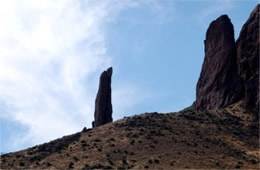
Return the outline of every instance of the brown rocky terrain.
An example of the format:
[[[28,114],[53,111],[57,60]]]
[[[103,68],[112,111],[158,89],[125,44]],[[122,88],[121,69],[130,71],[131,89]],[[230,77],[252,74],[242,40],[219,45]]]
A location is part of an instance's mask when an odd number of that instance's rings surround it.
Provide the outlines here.
[[[178,113],[161,114],[155,113],[143,114],[130,117],[89,130],[59,139],[21,151],[1,156],[1,169],[7,169],[11,168],[18,169],[103,169],[150,169],[195,168],[233,168],[256,169],[259,167],[259,145],[258,141],[259,137],[258,131],[259,125],[248,111],[241,107],[241,103],[237,103],[224,109],[220,109],[216,111],[203,111],[195,112],[191,110],[182,111]]]
[[[111,86],[112,68],[102,73],[100,80],[100,86],[96,101],[95,121],[93,130],[84,128],[81,132],[58,139],[17,152],[5,154],[0,157],[0,169],[7,169],[171,169],[178,168],[209,169],[213,168],[218,169],[260,169],[259,128],[259,11],[260,5],[257,5],[244,26],[237,41],[235,43],[233,26],[227,15],[223,15],[211,23],[206,35],[205,46],[205,58],[197,87],[197,97],[195,103],[190,107],[176,113],[161,114],[157,113],[146,113],[125,118],[112,123]],[[109,121],[104,117],[109,114]],[[102,102],[106,104],[97,104]],[[98,120],[97,116],[101,116]]]

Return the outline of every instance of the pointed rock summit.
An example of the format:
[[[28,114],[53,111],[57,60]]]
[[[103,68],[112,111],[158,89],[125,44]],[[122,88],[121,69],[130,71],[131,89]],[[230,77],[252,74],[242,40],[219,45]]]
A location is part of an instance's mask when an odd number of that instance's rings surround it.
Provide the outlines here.
[[[99,83],[99,87],[97,95],[95,102],[95,106],[94,121],[92,122],[92,126],[95,127],[108,123],[113,121],[112,116],[112,111],[111,92],[111,79],[113,70],[111,66],[110,68],[109,68],[101,74]]]
[[[236,54],[236,47],[234,37],[234,29],[232,24],[230,20],[227,15],[222,15],[216,20],[211,23],[208,29],[206,34],[205,47],[205,57],[200,76],[197,84],[196,91],[196,100],[195,105],[196,109],[200,110],[209,109],[213,109],[221,107],[226,106],[239,100],[241,96],[241,91],[240,78],[238,74]]]
[[[258,4],[241,30],[238,40],[235,43],[233,26],[227,15],[223,15],[211,23],[206,33],[205,48],[205,56],[201,72],[196,89],[196,99],[194,106],[196,110],[215,109],[224,107],[242,100],[246,107],[257,113],[259,110],[259,41],[259,13],[260,5]]]

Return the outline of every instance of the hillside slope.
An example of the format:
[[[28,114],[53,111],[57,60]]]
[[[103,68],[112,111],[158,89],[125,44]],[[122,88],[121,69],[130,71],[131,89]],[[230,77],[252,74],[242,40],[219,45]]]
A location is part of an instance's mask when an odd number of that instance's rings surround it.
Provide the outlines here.
[[[243,27],[238,39],[235,43],[233,25],[227,15],[223,15],[211,23],[206,35],[205,48],[205,58],[196,91],[196,100],[192,106],[179,112],[166,114],[152,113],[146,113],[125,118],[112,123],[112,111],[110,107],[111,89],[99,96],[109,96],[109,100],[104,100],[104,97],[98,97],[97,108],[102,108],[102,111],[96,112],[93,129],[85,129],[81,132],[24,150],[0,156],[0,169],[7,169],[122,169],[142,169],[203,168],[234,169],[232,168],[260,169],[259,128],[259,31],[260,5],[258,4]],[[104,105],[103,101],[109,101],[109,107],[103,110]],[[103,114],[107,111],[110,119],[105,119]],[[111,70],[108,83],[110,88],[110,83]]]
[[[41,145],[36,146],[25,150],[1,156],[1,169],[8,169],[11,167],[17,169],[46,169],[65,169],[69,168],[84,169],[108,169],[125,168],[142,169],[161,168],[165,169],[176,168],[238,168],[255,169],[259,168],[259,123],[254,120],[250,113],[241,106],[241,103],[237,103],[226,108],[213,111],[197,112],[190,110],[174,113],[163,114],[153,113],[143,114],[125,118],[102,126],[69,136]]]

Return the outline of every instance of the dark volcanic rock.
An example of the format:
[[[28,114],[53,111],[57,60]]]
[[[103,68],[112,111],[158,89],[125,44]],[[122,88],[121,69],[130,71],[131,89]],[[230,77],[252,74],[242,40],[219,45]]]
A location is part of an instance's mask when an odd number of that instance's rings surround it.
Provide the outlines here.
[[[236,43],[237,45],[237,51],[238,65],[239,73],[241,77],[243,82],[244,94],[245,103],[247,107],[253,109],[257,111],[259,110],[259,44],[260,39],[259,36],[259,16],[260,7],[259,3],[255,9],[254,9],[249,18],[242,28],[238,39]]]
[[[258,4],[251,14],[248,20],[243,26],[238,39],[235,44],[233,26],[228,17],[224,15],[211,23],[207,31],[205,43],[205,57],[200,77],[197,84],[196,95],[196,100],[194,104],[196,110],[214,109],[227,106],[238,101],[243,101],[248,109],[258,113],[259,109],[259,43],[260,39],[259,34],[260,5]]]
[[[205,57],[200,76],[197,84],[196,91],[196,97],[195,108],[198,110],[213,109],[226,106],[237,101],[241,98],[241,84],[240,78],[238,74],[236,54],[236,47],[234,37],[234,31],[233,26],[230,20],[227,15],[222,15],[216,20],[211,23],[208,29],[206,34],[205,47]]]
[[[95,104],[95,111],[94,115],[95,119],[92,123],[92,126],[95,127],[108,123],[113,121],[112,116],[112,112],[111,93],[111,81],[112,71],[112,67],[111,67],[102,73],[100,77],[99,88],[96,99]]]

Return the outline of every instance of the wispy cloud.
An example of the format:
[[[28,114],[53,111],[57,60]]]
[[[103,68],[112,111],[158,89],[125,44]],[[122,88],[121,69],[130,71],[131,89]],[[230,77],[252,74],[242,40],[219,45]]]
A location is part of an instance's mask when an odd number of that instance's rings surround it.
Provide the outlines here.
[[[15,134],[8,145],[8,150],[17,150],[32,145],[44,142],[68,134],[81,130],[85,126],[90,127],[93,119],[94,105],[95,98],[98,85],[98,79],[101,72],[109,66],[113,64],[113,57],[107,54],[107,44],[106,35],[108,31],[107,24],[116,20],[122,10],[132,7],[146,10],[155,17],[154,22],[160,23],[168,20],[170,15],[175,12],[173,2],[154,0],[150,1],[142,0],[135,1],[127,0],[115,0],[111,1],[107,0],[59,0],[55,1],[51,0],[9,0],[7,1],[1,1],[0,10],[0,105],[1,111],[0,118],[16,122],[26,127],[27,131],[23,131]],[[121,82],[121,85],[117,85],[113,90],[114,119],[121,118],[126,114],[130,114],[128,110],[141,103],[149,97],[143,90],[134,85],[129,82]]]
[[[24,144],[29,145],[43,142],[60,136],[78,131],[86,124],[89,128],[93,117],[94,98],[96,94],[97,82],[92,79],[98,80],[99,72],[111,64],[111,57],[106,54],[105,28],[106,24],[112,21],[122,9],[132,4],[128,1],[123,2],[117,1],[67,0],[60,0],[56,1],[50,0],[27,0],[23,1],[15,0],[1,2],[0,11],[0,94],[1,118],[12,120],[16,121],[28,127],[28,131],[21,134],[17,134],[16,139],[12,142],[19,141],[19,146],[15,143],[10,143],[10,147],[14,149],[20,149]]]

